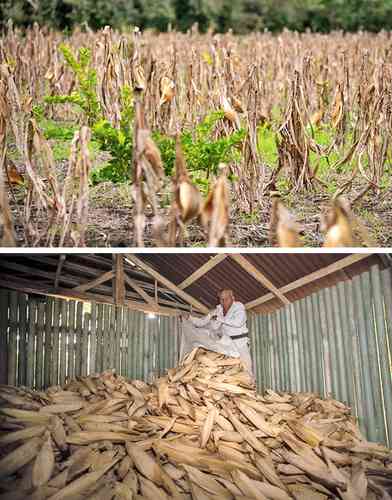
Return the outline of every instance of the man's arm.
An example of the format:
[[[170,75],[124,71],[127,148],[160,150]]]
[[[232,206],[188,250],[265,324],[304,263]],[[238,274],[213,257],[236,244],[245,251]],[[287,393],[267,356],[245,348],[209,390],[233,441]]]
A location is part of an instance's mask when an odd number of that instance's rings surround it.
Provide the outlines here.
[[[216,315],[215,310],[203,317],[199,317],[189,316],[189,320],[191,321],[194,326],[199,327],[203,327],[207,325],[211,320],[212,316]]]

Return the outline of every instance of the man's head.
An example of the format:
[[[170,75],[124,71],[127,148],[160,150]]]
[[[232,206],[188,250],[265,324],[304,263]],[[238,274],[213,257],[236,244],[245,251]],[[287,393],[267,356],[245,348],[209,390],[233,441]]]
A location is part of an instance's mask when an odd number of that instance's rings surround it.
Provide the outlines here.
[[[226,311],[230,308],[234,301],[234,294],[232,290],[230,289],[225,289],[220,292],[219,297],[220,303],[223,308],[224,311]]]

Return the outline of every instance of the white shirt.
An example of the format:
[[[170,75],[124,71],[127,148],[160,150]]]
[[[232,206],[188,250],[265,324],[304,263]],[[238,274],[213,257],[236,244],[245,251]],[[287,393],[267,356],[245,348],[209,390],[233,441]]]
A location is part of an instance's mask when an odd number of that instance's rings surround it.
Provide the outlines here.
[[[223,307],[219,305],[210,313],[207,316],[200,318],[191,317],[189,318],[193,325],[197,327],[203,327],[210,323],[210,326],[215,330],[222,328],[222,333],[230,337],[247,333],[248,329],[246,325],[246,311],[244,305],[239,302],[234,302],[224,316]],[[217,319],[211,321],[211,317],[216,315]]]

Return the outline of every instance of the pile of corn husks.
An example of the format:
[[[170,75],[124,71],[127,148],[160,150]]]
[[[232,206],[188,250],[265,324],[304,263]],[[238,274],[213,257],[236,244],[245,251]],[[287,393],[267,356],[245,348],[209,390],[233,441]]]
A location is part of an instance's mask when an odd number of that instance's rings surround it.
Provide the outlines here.
[[[7,386],[0,386],[0,499],[12,500],[21,498],[62,500],[95,499],[141,499],[162,500],[170,497],[186,499],[314,499],[340,498],[353,500],[387,498],[392,490],[392,456],[390,450],[380,445],[367,442],[361,435],[348,408],[340,402],[320,399],[316,394],[267,392],[264,396],[258,395],[239,360],[197,348],[185,358],[182,365],[150,385],[140,381],[129,381],[108,371],[100,375],[79,378],[64,387],[50,387],[45,393]]]

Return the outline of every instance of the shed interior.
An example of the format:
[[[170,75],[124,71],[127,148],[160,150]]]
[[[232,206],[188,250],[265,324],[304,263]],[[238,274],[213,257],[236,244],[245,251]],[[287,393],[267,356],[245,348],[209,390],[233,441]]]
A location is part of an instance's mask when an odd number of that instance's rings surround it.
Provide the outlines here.
[[[224,288],[233,288],[236,299],[244,303],[247,310],[252,354],[258,390],[314,392],[324,397],[332,396],[350,406],[362,430],[369,439],[389,444],[392,434],[392,400],[391,359],[392,335],[391,256],[387,254],[244,253],[237,254],[167,254],[161,253],[117,254],[3,254],[0,260],[0,383],[42,389],[67,382],[74,377],[115,369],[117,374],[150,382],[178,365],[182,326],[177,316],[185,310],[203,314],[215,307],[219,291]]]

